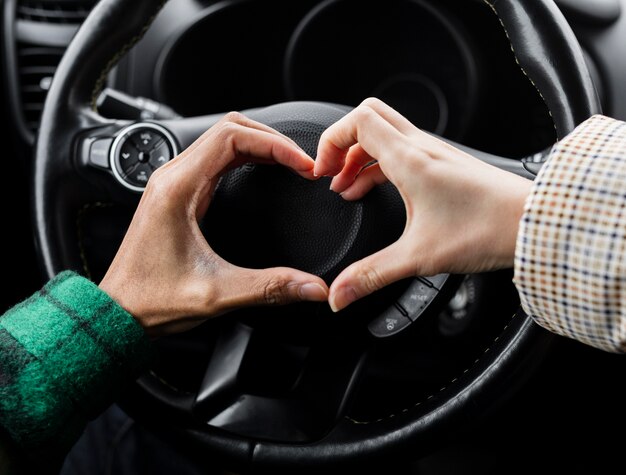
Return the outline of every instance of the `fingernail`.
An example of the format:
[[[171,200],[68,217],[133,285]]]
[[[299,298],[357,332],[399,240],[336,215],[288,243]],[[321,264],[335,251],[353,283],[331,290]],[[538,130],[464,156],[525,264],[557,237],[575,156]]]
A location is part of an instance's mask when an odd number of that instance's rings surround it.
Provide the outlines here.
[[[335,192],[334,187],[336,182],[334,177],[331,181],[329,190]]]
[[[302,285],[299,289],[299,295],[302,300],[311,301],[323,301],[327,300],[328,296],[327,290],[323,288],[320,284],[314,283],[309,283]]]
[[[333,296],[329,302],[331,308],[333,312],[337,312],[343,309],[358,299],[356,291],[351,287],[343,287],[335,292]]]

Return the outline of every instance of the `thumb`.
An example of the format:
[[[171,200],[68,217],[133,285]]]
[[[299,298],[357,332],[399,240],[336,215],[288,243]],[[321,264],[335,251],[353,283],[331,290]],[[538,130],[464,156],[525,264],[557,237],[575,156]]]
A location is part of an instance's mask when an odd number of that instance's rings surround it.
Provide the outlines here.
[[[224,293],[223,303],[226,308],[231,309],[250,306],[265,305],[282,305],[302,301],[326,301],[328,297],[328,287],[321,278],[295,269],[283,267],[255,270],[237,267],[233,266],[231,275],[222,282],[230,282],[226,289],[221,289]]]
[[[415,270],[409,258],[409,252],[401,239],[380,251],[350,265],[335,279],[330,288],[329,303],[334,312],[338,312],[355,301],[368,295],[392,283],[415,274]]]

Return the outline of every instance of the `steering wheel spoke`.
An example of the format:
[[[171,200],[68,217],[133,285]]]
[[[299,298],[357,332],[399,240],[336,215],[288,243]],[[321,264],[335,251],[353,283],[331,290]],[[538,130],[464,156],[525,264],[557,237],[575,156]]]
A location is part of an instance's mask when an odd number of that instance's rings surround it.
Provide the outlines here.
[[[251,327],[238,323],[222,331],[217,341],[213,354],[209,362],[199,389],[196,396],[193,411],[198,414],[214,414],[225,407],[237,395],[239,375],[245,354],[248,348],[253,331]]]
[[[550,149],[538,153],[521,159],[516,159],[504,157],[475,149],[471,147],[458,143],[444,137],[436,136],[441,140],[488,164],[530,180],[534,180],[543,163],[549,154]]]
[[[335,329],[332,339],[306,334],[307,348],[293,333],[308,327],[300,323],[307,317],[318,325],[324,320],[315,307],[300,308],[292,320],[299,323],[291,335],[279,335],[237,324],[222,335],[204,375],[200,391],[194,395],[192,385],[170,386],[155,373],[143,376],[124,397],[126,407],[136,420],[164,428],[162,434],[190,446],[200,445],[251,469],[279,467],[312,469],[364,461],[387,454],[410,453],[415,458],[436,445],[441,436],[488,412],[549,346],[550,339],[520,313],[474,361],[456,382],[420,407],[371,424],[364,418],[360,424],[342,417],[363,402],[354,390],[368,366],[368,350],[354,335],[378,311],[371,305],[355,315],[344,335]],[[44,106],[35,153],[33,217],[40,263],[48,278],[65,269],[83,269],[76,215],[83,205],[96,201],[127,203],[130,212],[146,182],[151,159],[160,163],[177,155],[223,115],[134,123],[105,120],[89,109],[113,61],[143,32],[165,3],[161,0],[100,0],[73,40],[57,69]],[[559,139],[584,120],[600,111],[599,101],[574,34],[555,4],[548,0],[501,0],[488,3],[504,25],[517,61],[542,94],[554,120]],[[333,194],[318,200],[293,200],[297,181],[286,181],[294,193],[286,193],[284,184],[273,188],[286,194],[266,201],[273,189],[264,188],[262,212],[249,214],[258,224],[252,239],[237,247],[237,255],[226,256],[237,265],[252,262],[264,267],[263,252],[253,245],[273,223],[289,243],[307,239],[316,245],[292,255],[281,248],[281,260],[299,262],[303,254],[311,254],[302,269],[328,276],[360,256],[350,252],[355,235],[367,246],[377,244],[382,230],[396,229],[391,212],[374,212],[363,203],[346,203]],[[314,155],[320,134],[347,110],[327,103],[296,102],[245,112],[252,118],[281,130]],[[455,145],[483,161],[532,179],[529,164]],[[326,212],[339,207],[346,226],[331,225],[301,212],[300,206],[312,203]],[[249,183],[266,183],[263,166],[238,171],[229,184],[235,189],[245,189]],[[229,224],[241,220],[251,200],[238,201],[222,198]],[[349,230],[331,257],[314,252],[331,248],[328,230]],[[353,224],[376,216],[370,232],[357,236]],[[109,241],[111,226],[94,213],[102,235]],[[399,203],[387,188],[377,196],[386,203]],[[298,205],[295,213],[276,213],[282,204]],[[328,226],[319,232],[312,225],[303,233],[301,223]],[[174,139],[161,148],[164,130]],[[133,166],[123,165],[125,152]],[[217,194],[210,210],[217,210]],[[327,184],[323,179],[309,186]],[[300,343],[286,344],[291,337]]]
[[[154,120],[137,122],[96,120],[97,125],[88,127],[76,134],[75,163],[82,177],[89,185],[107,196],[107,200],[127,204],[136,204],[139,195],[145,188],[150,177],[155,170],[172,159],[181,151],[185,149],[224,115],[223,114],[158,121]]]
[[[104,122],[99,125],[86,128],[77,133],[74,141],[75,145],[73,149],[73,161],[78,174],[74,173],[75,178],[81,182],[85,196],[81,198],[86,202],[126,202],[120,195],[114,182],[110,158],[112,145],[117,134],[127,123],[123,122],[103,121]]]
[[[367,354],[363,346],[338,342],[323,342],[296,350],[281,342],[273,342],[274,356],[268,356],[269,341],[267,335],[255,333],[248,325],[236,324],[224,331],[218,340],[196,397],[193,412],[210,425],[251,437],[261,437],[284,441],[295,440],[305,442],[318,439],[330,430],[342,415],[356,385]],[[292,375],[291,380],[277,378],[276,372],[287,367]],[[284,366],[279,369],[271,364],[272,357],[275,365]]]
[[[157,121],[153,121],[168,130],[175,138],[181,151],[188,147],[207,130],[218,122],[226,113],[218,113],[209,115],[189,117],[167,120]]]
[[[320,345],[313,349],[309,356],[306,367],[297,387],[297,391],[305,396],[306,400],[311,407],[315,408],[318,417],[324,419],[330,424],[334,424],[343,414],[349,404],[350,398],[358,384],[359,378],[368,358],[368,346],[356,344],[352,341],[349,346],[339,340]]]

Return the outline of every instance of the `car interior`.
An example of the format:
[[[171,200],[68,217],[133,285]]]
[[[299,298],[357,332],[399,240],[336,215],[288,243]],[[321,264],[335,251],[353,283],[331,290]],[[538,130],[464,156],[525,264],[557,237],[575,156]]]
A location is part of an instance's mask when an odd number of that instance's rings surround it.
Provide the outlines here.
[[[239,111],[290,136],[313,157],[321,133],[367,97],[378,97],[423,129],[492,164],[532,180],[554,143],[596,112],[626,121],[626,0],[100,0],[3,0],[1,100],[6,153],[2,175],[4,289],[0,296],[2,312],[29,296],[57,272],[72,268],[98,283],[114,256],[150,176],[229,111]],[[537,326],[521,309],[510,270],[474,275],[443,275],[403,280],[334,315],[326,304],[297,304],[279,308],[253,308],[218,317],[189,332],[155,341],[160,358],[118,401],[123,410],[185,458],[218,473],[336,473],[357,469],[390,474],[612,473],[622,466],[619,432],[626,424],[625,393],[619,372],[626,369],[625,359],[552,335]],[[319,275],[330,283],[345,266],[393,242],[404,231],[404,206],[393,185],[382,185],[357,203],[346,203],[329,191],[326,178],[311,184],[278,167],[245,165],[225,175],[202,227],[209,244],[230,262],[250,267],[293,266]]]

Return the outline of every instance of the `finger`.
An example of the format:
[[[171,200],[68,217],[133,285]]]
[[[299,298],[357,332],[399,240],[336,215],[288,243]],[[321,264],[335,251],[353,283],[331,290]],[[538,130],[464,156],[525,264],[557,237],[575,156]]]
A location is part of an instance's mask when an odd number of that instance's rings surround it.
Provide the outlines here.
[[[314,160],[300,148],[290,139],[282,135],[274,135],[264,131],[253,131],[249,129],[242,134],[235,136],[233,140],[237,155],[234,161],[238,166],[248,162],[253,162],[263,164],[280,164],[290,169],[305,178],[313,179]]]
[[[352,184],[358,175],[366,165],[374,161],[374,160],[358,143],[352,147],[350,149],[345,160],[345,165],[341,172],[335,176],[332,180],[330,187],[331,190],[337,193],[341,193]]]
[[[407,258],[408,252],[402,239],[384,249],[350,265],[335,279],[330,288],[329,303],[333,311],[337,312],[355,301],[368,295],[392,283],[404,278],[412,276],[415,268],[411,265],[411,260]]]
[[[254,120],[238,112],[231,112],[225,116],[223,120],[226,121],[236,123],[243,126],[270,133],[271,134],[282,137],[292,144],[295,147],[301,150],[303,149],[292,139],[273,128],[269,126]]]
[[[390,152],[394,152],[400,144],[404,143],[404,136],[394,127],[373,109],[366,105],[362,105],[352,111],[327,129],[322,135],[318,148],[314,171],[317,176],[335,176],[344,168],[346,156],[350,147],[358,143],[366,153],[378,160]]]
[[[406,135],[412,135],[416,133],[420,133],[425,134],[411,122],[398,112],[387,104],[377,98],[370,97],[364,100],[360,105],[365,105],[371,108],[379,114],[399,131]]]
[[[362,171],[358,176],[355,181],[342,191],[341,194],[342,198],[348,201],[352,201],[360,199],[368,193],[371,189],[388,181],[388,179],[381,169],[379,164],[373,164]]]
[[[283,137],[292,143],[295,147],[300,148],[295,141],[266,125],[253,120],[238,112],[232,112],[228,113],[213,126],[208,129],[186,149],[178,155],[183,158],[193,152],[197,147],[208,139],[215,131],[218,128],[226,122],[236,123],[253,129],[260,130]]]
[[[212,177],[218,176],[232,164],[242,164],[248,161],[263,161],[270,160],[288,167],[303,177],[312,178],[314,162],[309,156],[284,136],[262,130],[254,129],[231,122],[225,122],[215,134],[204,142],[196,150],[193,156],[198,156],[198,160],[189,161],[189,173]]]
[[[258,270],[241,268],[233,265],[221,282],[231,282],[222,291],[222,302],[225,309],[230,310],[243,307],[261,305],[282,305],[295,302],[306,301],[326,301],[328,297],[328,287],[321,278],[295,269],[282,267]]]

